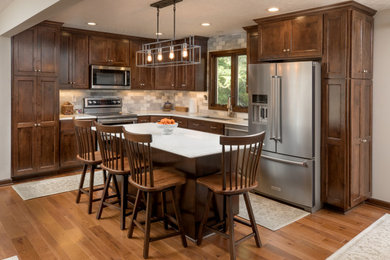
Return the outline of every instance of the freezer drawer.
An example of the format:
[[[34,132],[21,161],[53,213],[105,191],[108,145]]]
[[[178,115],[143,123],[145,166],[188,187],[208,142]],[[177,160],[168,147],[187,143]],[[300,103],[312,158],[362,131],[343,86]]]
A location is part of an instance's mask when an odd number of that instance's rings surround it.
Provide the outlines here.
[[[314,206],[314,192],[313,188],[314,178],[314,160],[310,160],[304,159],[272,153],[263,152],[260,164],[260,171],[258,175],[258,186],[255,190],[263,194],[288,202],[310,208]]]

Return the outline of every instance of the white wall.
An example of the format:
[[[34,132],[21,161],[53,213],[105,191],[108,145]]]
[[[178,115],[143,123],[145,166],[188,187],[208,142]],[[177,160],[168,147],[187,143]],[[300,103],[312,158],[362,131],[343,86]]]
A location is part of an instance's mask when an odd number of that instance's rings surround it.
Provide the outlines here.
[[[11,39],[6,37],[0,37],[0,105],[1,103],[0,120],[1,124],[0,129],[0,181],[2,180],[9,179],[11,175]]]
[[[373,97],[373,191],[372,198],[390,202],[390,116],[390,9],[376,13],[375,17],[374,36],[374,64]]]

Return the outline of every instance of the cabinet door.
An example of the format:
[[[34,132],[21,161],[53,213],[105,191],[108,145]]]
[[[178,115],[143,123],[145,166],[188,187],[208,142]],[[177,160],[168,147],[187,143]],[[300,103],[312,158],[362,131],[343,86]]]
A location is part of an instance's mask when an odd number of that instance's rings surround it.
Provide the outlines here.
[[[18,176],[35,172],[35,162],[37,159],[36,148],[36,104],[35,100],[36,94],[36,77],[19,77],[14,77],[12,92],[12,112],[13,116],[12,139],[12,176]]]
[[[59,78],[59,82],[60,88],[71,88],[72,86],[72,53],[72,37],[70,33],[68,32],[61,32],[60,43],[60,63]]]
[[[88,77],[89,73],[88,58],[88,36],[80,34],[73,34],[72,37],[72,83],[73,81],[72,87],[79,89],[89,89],[89,82]]]
[[[94,36],[89,37],[89,64],[96,65],[104,65],[108,63],[109,61],[109,40],[106,38]]]
[[[129,40],[125,39],[112,39],[110,45],[110,51],[109,60],[110,58],[112,64],[118,66],[129,66],[129,58],[130,54],[129,47]]]
[[[139,41],[132,40],[130,43],[130,56],[131,78],[131,88],[134,89],[153,89],[154,87],[154,69],[150,68],[144,68],[138,67],[136,66],[137,52],[139,50],[141,50],[143,42]]]
[[[188,128],[188,120],[186,118],[178,117],[172,117],[172,119],[174,119],[177,124],[178,122],[178,127],[184,128]]]
[[[59,31],[57,28],[44,26],[37,26],[37,49],[36,62],[38,71],[40,76],[57,76],[58,72],[59,54],[60,43],[59,45],[60,37]]]
[[[344,209],[347,207],[347,189],[348,185],[347,180],[347,142],[346,138],[347,118],[346,104],[348,99],[347,94],[347,81],[344,79],[331,79],[322,81],[321,118],[321,135],[322,139],[321,164],[321,184],[322,202]]]
[[[80,161],[78,160],[77,159],[77,149],[76,140],[73,121],[71,120],[61,120],[60,123],[60,166],[63,167],[81,165]]]
[[[371,134],[372,112],[372,82],[369,80],[351,80],[351,142],[350,180],[351,184],[350,199],[350,207],[352,207],[367,199],[371,194],[371,165],[372,161],[371,154]]]
[[[178,66],[176,67],[175,76],[175,89],[178,90],[186,90],[190,91],[195,89],[194,85],[195,81],[194,77],[195,71],[194,65],[187,65],[183,66]]]
[[[150,116],[138,116],[137,119],[137,123],[149,123],[150,121]]]
[[[36,31],[32,28],[18,34],[13,37],[13,71],[14,75],[36,75],[36,68],[35,59],[36,43],[37,45],[36,38]]]
[[[342,10],[340,11],[335,11],[329,12],[324,14],[324,50],[322,71],[324,78],[346,78],[348,74],[348,64],[347,60],[348,54],[348,10]]]
[[[155,89],[166,90],[171,90],[175,89],[175,67],[171,66],[172,67],[159,67],[155,69],[155,82],[154,87]]]
[[[372,51],[373,47],[372,43],[373,37],[372,38],[373,28],[373,18],[365,15],[356,11],[352,11],[352,29],[351,52],[351,78],[360,79],[372,79]]]
[[[323,23],[323,19],[322,15],[314,15],[310,16],[302,16],[291,20],[291,47],[287,48],[287,50],[290,56],[299,57],[320,57],[322,54],[322,39]]]
[[[43,171],[54,170],[58,168],[58,156],[59,152],[58,148],[59,142],[58,136],[59,134],[58,119],[59,115],[58,102],[58,91],[56,78],[41,77],[38,81],[37,88],[37,96],[36,101],[37,113],[36,111],[37,119],[37,146],[36,146],[38,158],[37,163],[37,171]]]
[[[279,22],[274,22],[262,24],[259,24],[258,28],[259,40],[258,45],[259,59],[263,60],[266,59],[274,59],[288,56],[287,55],[287,49],[289,45],[289,37],[290,39],[288,28],[288,21],[281,21]]]

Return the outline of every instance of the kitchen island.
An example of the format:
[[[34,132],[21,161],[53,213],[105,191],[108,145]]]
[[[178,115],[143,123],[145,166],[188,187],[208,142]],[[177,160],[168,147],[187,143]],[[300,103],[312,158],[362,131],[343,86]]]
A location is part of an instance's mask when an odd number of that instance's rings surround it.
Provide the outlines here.
[[[135,124],[123,125],[127,131],[135,133],[151,133],[153,139],[151,146],[153,149],[153,159],[156,164],[170,164],[185,174],[187,180],[186,184],[177,189],[178,197],[183,220],[183,225],[187,236],[193,239],[197,238],[197,233],[200,222],[203,216],[204,209],[206,202],[207,190],[204,186],[196,184],[196,179],[200,177],[216,173],[220,170],[222,149],[219,143],[220,136],[219,135],[187,129],[181,128],[175,128],[172,135],[164,135],[162,130],[154,123],[146,123],[142,124]],[[219,212],[222,213],[222,198],[217,198],[216,202]],[[236,199],[235,204],[235,212],[237,212],[238,202]],[[210,214],[213,214],[211,209]]]

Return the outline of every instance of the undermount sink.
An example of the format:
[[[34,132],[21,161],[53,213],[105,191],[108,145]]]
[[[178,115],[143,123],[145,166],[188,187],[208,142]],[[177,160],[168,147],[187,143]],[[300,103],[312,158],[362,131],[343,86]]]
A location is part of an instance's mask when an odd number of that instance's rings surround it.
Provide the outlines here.
[[[201,116],[199,117],[209,119],[224,120],[231,120],[234,118],[226,118],[220,117],[206,116]]]

